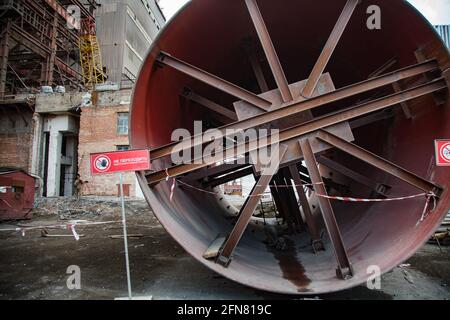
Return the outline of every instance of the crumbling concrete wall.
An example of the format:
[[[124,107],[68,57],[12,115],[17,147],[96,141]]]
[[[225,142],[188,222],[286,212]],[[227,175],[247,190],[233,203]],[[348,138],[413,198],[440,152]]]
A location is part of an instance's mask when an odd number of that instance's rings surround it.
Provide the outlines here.
[[[94,153],[116,151],[117,146],[129,145],[129,140],[128,135],[119,135],[117,131],[117,114],[123,112],[129,112],[131,92],[130,90],[123,90],[119,91],[95,92],[93,99],[93,106],[82,108],[80,122],[80,128],[78,152],[78,165],[81,182],[81,195],[114,196],[118,196],[118,186],[119,180],[117,174],[109,175],[92,175],[90,171],[90,154]],[[139,194],[139,189],[137,190],[136,178],[134,173],[126,173],[124,176],[124,184],[129,185],[129,194],[133,197]]]
[[[81,92],[76,92],[72,93],[57,93],[47,94],[43,93],[36,95],[36,113],[61,113],[73,110],[75,110],[80,107],[82,102],[82,98],[85,93]]]

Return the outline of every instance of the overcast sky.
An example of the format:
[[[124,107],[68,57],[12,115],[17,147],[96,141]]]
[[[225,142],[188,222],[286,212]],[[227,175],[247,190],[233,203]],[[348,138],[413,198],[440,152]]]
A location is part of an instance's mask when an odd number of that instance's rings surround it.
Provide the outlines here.
[[[450,0],[407,0],[419,9],[420,12],[431,21],[432,24],[450,24]],[[188,0],[160,0],[160,4],[165,14],[168,19],[180,9]]]

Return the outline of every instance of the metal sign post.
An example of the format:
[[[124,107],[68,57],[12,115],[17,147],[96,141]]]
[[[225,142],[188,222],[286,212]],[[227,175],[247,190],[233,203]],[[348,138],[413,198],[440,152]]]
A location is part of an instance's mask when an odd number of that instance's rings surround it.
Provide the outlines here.
[[[131,150],[127,151],[102,153],[90,154],[91,174],[96,175],[118,173],[120,182],[120,195],[123,230],[125,253],[128,291],[128,300],[133,300],[132,294],[130,268],[129,259],[127,231],[123,182],[123,172],[132,172],[150,170],[151,168],[150,157],[149,150]]]
[[[131,278],[130,272],[129,257],[128,249],[127,230],[126,220],[125,207],[124,199],[123,184],[123,173],[121,172],[119,173],[120,185],[120,196],[121,200],[122,222],[123,226],[124,244],[125,249],[126,269],[127,275],[128,293],[128,297],[130,301],[132,299]]]

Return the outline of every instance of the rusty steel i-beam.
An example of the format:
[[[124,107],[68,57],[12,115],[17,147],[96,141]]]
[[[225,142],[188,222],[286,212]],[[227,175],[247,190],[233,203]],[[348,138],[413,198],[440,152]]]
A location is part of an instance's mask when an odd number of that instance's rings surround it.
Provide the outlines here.
[[[341,111],[312,120],[308,122],[289,129],[284,130],[279,133],[279,138],[278,143],[287,142],[293,139],[320,129],[324,128],[379,110],[431,93],[441,90],[446,88],[446,83],[442,78],[429,83],[383,98]],[[243,149],[241,144],[224,149],[222,153],[217,154],[214,158],[202,161],[203,157],[192,159],[192,163],[183,164],[163,170],[148,174],[147,179],[148,183],[152,185],[166,179],[168,173],[170,177],[174,177],[191,172],[215,163],[221,161],[227,160],[227,155],[233,155],[233,157],[241,156],[248,153],[271,145],[275,143],[269,135],[269,139],[262,141],[252,141],[245,143]]]
[[[355,95],[364,93],[384,86],[400,80],[405,79],[427,72],[437,69],[437,65],[436,61],[430,61],[422,63],[375,78],[370,79],[335,91],[306,101],[302,101],[279,109],[258,115],[249,119],[236,122],[217,129],[222,130],[224,137],[226,129],[233,130],[244,130],[268,123],[280,119],[291,116],[297,113],[317,108]],[[196,146],[195,141],[196,136],[193,136],[191,141],[179,143],[174,142],[165,146],[152,149],[152,159],[155,160],[162,157],[170,155],[175,146],[182,149],[184,145],[193,147]]]

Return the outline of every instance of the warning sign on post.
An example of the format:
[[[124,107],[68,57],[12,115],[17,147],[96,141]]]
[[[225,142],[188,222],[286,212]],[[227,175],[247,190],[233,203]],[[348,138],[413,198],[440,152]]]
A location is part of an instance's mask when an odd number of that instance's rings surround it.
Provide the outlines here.
[[[450,166],[450,140],[436,140],[435,142],[436,154],[437,166]]]
[[[101,153],[91,154],[90,165],[91,163],[91,174],[107,174],[123,172],[136,171],[150,170],[151,167],[150,162],[150,155],[148,150],[132,150],[130,151],[113,152],[105,153]]]

